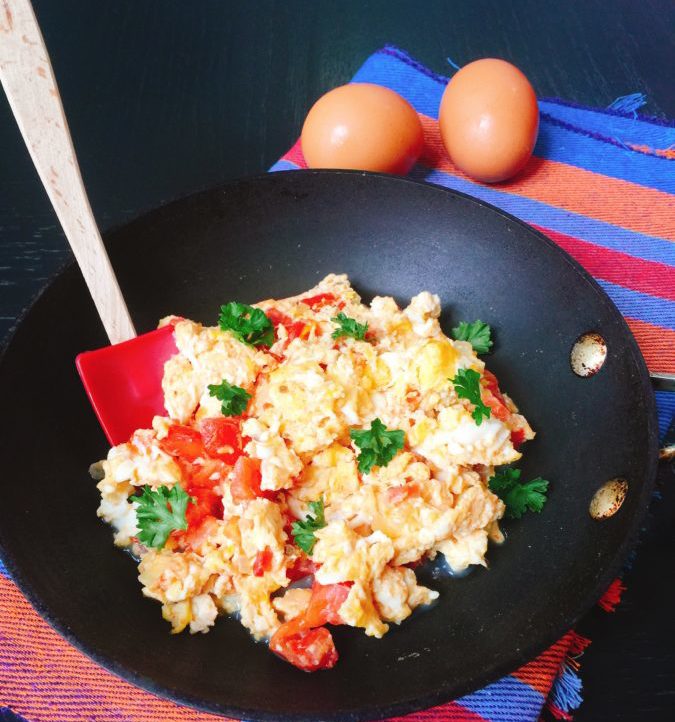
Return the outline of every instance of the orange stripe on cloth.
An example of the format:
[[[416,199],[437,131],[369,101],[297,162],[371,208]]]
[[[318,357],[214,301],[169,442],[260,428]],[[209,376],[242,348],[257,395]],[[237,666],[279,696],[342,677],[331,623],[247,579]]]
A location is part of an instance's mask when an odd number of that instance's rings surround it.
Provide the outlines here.
[[[528,198],[637,232],[675,241],[675,197],[664,192],[555,161],[533,157],[523,171],[512,180],[491,186],[496,190]],[[428,116],[420,115],[425,135],[425,146],[420,160],[424,165],[472,181],[455,167],[450,160],[441,141],[438,122]]]
[[[35,611],[11,581],[0,575],[0,700],[0,707],[4,706],[34,722],[81,722],[86,719],[101,722],[118,722],[122,719],[138,722],[222,722],[225,718],[191,710],[138,689],[103,669],[60,637]]]
[[[656,372],[675,373],[675,331],[640,320],[627,317],[625,319],[641,350],[650,371]]]

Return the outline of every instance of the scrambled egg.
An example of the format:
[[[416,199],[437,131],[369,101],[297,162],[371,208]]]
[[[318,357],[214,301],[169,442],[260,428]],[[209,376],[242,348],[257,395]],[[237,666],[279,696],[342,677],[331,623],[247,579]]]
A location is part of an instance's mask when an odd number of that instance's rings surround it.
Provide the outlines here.
[[[103,464],[105,476],[98,485],[102,499],[98,514],[115,528],[115,544],[130,548],[140,558],[139,577],[145,595],[158,600],[174,631],[207,632],[220,613],[236,614],[257,640],[272,637],[282,624],[300,617],[309,607],[312,591],[291,586],[297,564],[308,560],[291,535],[291,521],[307,517],[310,502],[324,501],[325,526],[317,531],[311,555],[315,584],[348,584],[348,592],[338,611],[341,621],[378,638],[408,617],[416,607],[431,603],[439,594],[418,584],[411,565],[441,553],[453,571],[484,564],[489,540],[500,540],[498,524],[505,508],[486,484],[495,467],[521,458],[511,439],[516,431],[519,441],[533,438],[535,434],[508,397],[503,413],[475,423],[470,402],[458,397],[451,380],[461,368],[485,372],[470,343],[448,339],[439,326],[440,304],[438,296],[422,291],[403,311],[389,297],[377,297],[366,307],[344,276],[330,275],[309,291],[295,298],[263,301],[256,306],[278,320],[271,348],[247,345],[227,330],[173,318],[178,353],[166,362],[163,383],[167,417],[156,417],[152,429],[137,430],[128,442],[112,448]],[[242,454],[259,465],[260,483],[250,499],[234,492],[237,466],[200,457],[185,460],[165,449],[175,423],[199,430],[202,420],[222,417],[220,401],[209,394],[208,386],[226,381],[252,395],[240,426]],[[183,486],[189,492],[194,474],[202,473],[223,510],[201,516],[197,525],[170,537],[163,548],[148,548],[139,543],[135,506],[127,500],[139,487]],[[375,418],[405,434],[404,446],[388,464],[361,474],[358,468],[358,449],[350,439],[350,428],[367,429]],[[331,337],[339,311],[369,328],[365,339]],[[322,294],[323,302],[304,303]]]

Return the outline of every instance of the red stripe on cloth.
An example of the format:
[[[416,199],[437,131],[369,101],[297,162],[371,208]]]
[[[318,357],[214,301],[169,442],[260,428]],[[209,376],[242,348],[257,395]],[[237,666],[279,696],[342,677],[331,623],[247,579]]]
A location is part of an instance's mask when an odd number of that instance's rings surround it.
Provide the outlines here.
[[[670,300],[675,302],[675,267],[652,261],[642,260],[624,253],[598,246],[571,236],[537,225],[533,225],[539,230],[552,239],[562,248],[584,266],[591,275],[636,291]]]
[[[9,578],[0,577],[0,707],[4,706],[34,722],[81,722],[86,719],[101,722],[118,722],[122,719],[138,722],[183,722],[189,718],[191,722],[222,722],[226,718],[190,710],[140,690],[103,669],[60,637],[34,610]]]
[[[567,654],[574,635],[570,632],[557,642],[533,661],[525,665],[516,671],[513,676],[537,690],[545,696],[549,693],[553,682]]]
[[[634,231],[675,241],[675,197],[664,192],[555,161],[533,157],[523,171],[511,180],[493,185],[496,190],[531,199]],[[420,160],[426,165],[447,173],[475,182],[456,168],[449,158],[442,143],[438,123],[435,119],[420,114],[425,136],[425,146]]]
[[[626,317],[625,319],[641,350],[650,371],[657,371],[667,373],[675,373],[675,331],[651,324],[641,320]]]
[[[308,167],[303,155],[300,140],[298,140],[290,150],[283,156],[282,160],[290,161],[296,164],[301,168],[305,169]]]

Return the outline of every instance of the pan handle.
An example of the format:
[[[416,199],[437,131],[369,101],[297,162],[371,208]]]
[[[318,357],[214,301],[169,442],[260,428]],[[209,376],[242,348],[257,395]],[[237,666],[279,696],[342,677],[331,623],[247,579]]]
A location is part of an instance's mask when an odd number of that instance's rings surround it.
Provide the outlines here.
[[[135,337],[135,330],[100,235],[86,194],[49,57],[30,0],[1,0],[0,7],[0,79],[32,159],[70,244],[111,342],[118,343]]]

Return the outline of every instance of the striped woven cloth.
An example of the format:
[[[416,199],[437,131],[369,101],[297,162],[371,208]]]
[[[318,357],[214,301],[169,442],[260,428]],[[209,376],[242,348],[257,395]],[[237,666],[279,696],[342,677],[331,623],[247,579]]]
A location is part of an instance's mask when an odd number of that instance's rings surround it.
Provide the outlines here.
[[[491,187],[475,183],[454,168],[441,147],[436,115],[446,78],[435,74],[396,48],[386,47],[372,55],[354,76],[354,81],[377,83],[394,89],[410,101],[420,115],[425,129],[425,151],[412,176],[472,194],[508,211],[543,231],[587,268],[625,316],[652,371],[675,371],[675,124],[638,116],[633,112],[597,110],[555,100],[540,100],[541,124],[535,155],[524,172],[512,181]],[[119,722],[199,722],[221,718],[186,709],[142,691],[106,672],[62,639],[34,612],[0,563],[0,720],[17,718],[9,710],[32,722]],[[588,641],[571,631],[537,659],[481,690],[449,704],[403,718],[407,722],[536,722],[545,706],[559,719],[571,719],[570,712],[580,701],[576,659]],[[675,412],[675,394],[657,393],[660,427],[664,432]],[[297,143],[272,170],[305,167],[300,148]],[[603,608],[612,609],[622,585],[616,581],[602,601]]]

